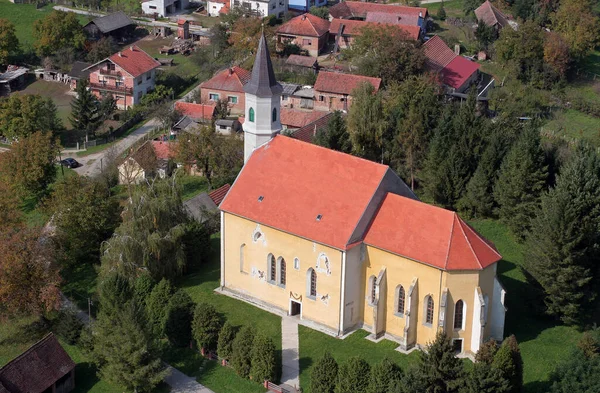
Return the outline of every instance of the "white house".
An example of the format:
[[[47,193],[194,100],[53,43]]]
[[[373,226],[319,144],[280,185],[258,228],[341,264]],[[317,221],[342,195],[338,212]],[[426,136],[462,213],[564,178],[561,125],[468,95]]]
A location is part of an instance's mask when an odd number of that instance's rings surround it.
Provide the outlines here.
[[[246,12],[256,16],[265,17],[272,15],[279,17],[281,17],[288,11],[289,5],[289,0],[256,0],[252,1],[244,0],[230,0],[230,7],[232,8],[241,7]]]
[[[143,13],[151,15],[156,15],[160,17],[164,17],[182,10],[188,8],[189,4],[189,0],[147,0],[142,2],[142,9]]]

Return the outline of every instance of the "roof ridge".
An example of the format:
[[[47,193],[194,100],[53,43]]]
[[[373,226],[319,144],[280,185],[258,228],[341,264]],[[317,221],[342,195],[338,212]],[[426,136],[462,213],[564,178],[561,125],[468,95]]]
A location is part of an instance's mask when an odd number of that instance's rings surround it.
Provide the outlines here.
[[[446,259],[444,265],[444,270],[447,270],[448,263],[449,259],[451,246],[454,233],[454,229],[455,219],[456,214],[457,213],[453,212],[453,217],[452,224],[450,232],[450,236],[448,244],[448,246],[446,254]]]
[[[52,337],[54,336],[53,332],[49,332],[39,340],[19,355],[12,359],[3,366],[0,367],[0,371],[4,370],[5,369],[12,364],[26,355],[28,355],[32,350],[48,340]]]
[[[494,244],[490,241],[483,237],[472,227],[466,222],[459,217],[460,221],[469,228],[470,231],[490,249],[499,257],[502,258],[502,256],[496,248]]]
[[[463,225],[464,221],[456,214],[456,218],[458,219],[460,225],[459,225],[465,239],[471,251],[474,256],[477,263],[480,267],[482,269],[483,269],[483,265],[481,263],[477,254],[473,248],[473,247],[468,237],[465,232]]]

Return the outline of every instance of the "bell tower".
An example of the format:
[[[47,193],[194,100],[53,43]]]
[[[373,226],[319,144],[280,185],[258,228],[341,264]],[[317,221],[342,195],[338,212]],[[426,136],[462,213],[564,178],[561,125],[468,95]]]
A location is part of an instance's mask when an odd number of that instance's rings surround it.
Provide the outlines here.
[[[282,87],[276,80],[265,37],[263,32],[260,39],[250,81],[244,86],[245,94],[245,119],[243,127],[244,133],[244,162],[247,161],[254,150],[268,141],[281,131],[282,128],[280,120],[280,106]]]

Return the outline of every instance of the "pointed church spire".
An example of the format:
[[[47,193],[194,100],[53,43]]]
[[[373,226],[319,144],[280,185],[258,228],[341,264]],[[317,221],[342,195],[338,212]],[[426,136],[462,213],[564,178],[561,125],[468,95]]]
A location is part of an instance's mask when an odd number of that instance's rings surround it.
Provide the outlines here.
[[[263,29],[260,39],[252,72],[251,80],[245,85],[244,89],[246,93],[255,95],[259,97],[268,97],[282,93],[282,87],[276,80]]]

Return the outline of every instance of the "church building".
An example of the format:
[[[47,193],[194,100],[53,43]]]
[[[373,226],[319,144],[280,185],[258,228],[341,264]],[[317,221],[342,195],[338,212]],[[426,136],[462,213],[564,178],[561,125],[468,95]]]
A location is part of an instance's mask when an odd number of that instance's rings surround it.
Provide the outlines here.
[[[282,88],[275,78],[264,35],[260,41],[250,82],[245,86],[245,165],[221,205],[221,278],[219,291],[279,314],[297,316],[300,323],[340,338],[360,328],[370,331],[373,339],[386,338],[397,342],[402,350],[422,347],[435,338],[436,332],[444,331],[452,338],[457,352],[473,356],[487,339],[503,339],[505,311],[504,302],[505,292],[497,277],[497,262],[502,258],[494,246],[483,238],[454,212],[420,202],[407,185],[387,166],[280,135],[280,99]]]

